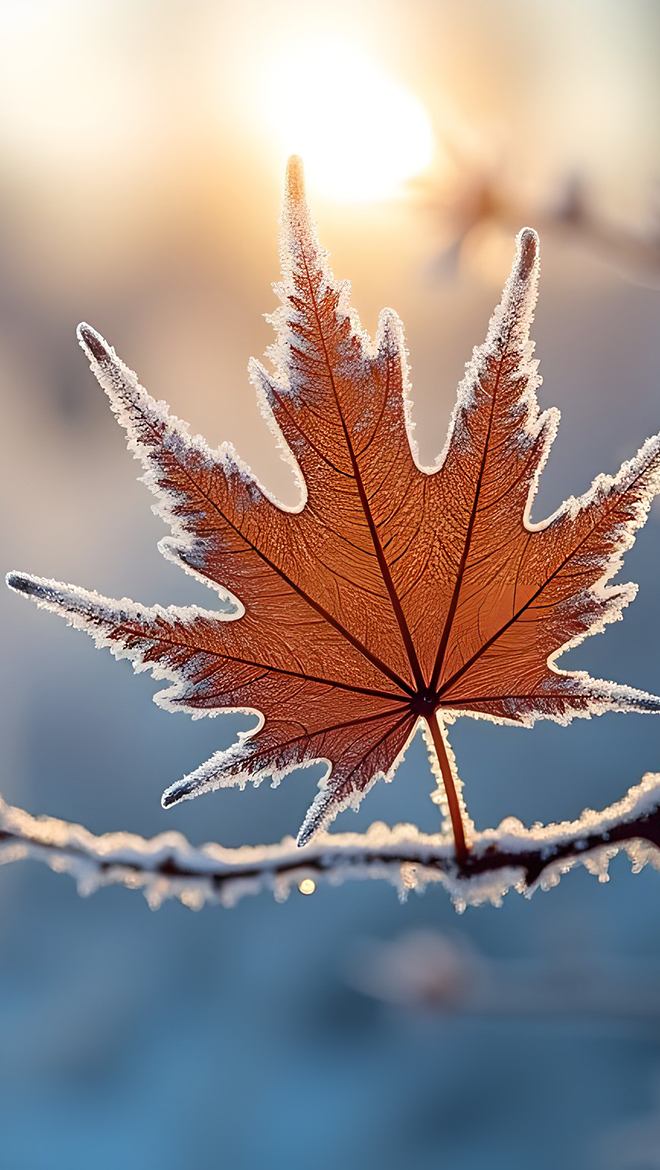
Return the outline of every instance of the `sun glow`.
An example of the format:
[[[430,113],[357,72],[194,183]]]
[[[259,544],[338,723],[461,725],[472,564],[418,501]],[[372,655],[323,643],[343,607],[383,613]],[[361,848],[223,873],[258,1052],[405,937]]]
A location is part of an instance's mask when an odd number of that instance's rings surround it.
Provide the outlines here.
[[[421,101],[357,50],[344,44],[316,42],[297,47],[295,54],[278,54],[277,74],[265,77],[264,96],[267,112],[284,155],[299,154],[304,162],[309,187],[330,198],[340,201],[367,201],[384,199],[396,194],[404,181],[424,169],[432,159],[434,145],[431,121]]]

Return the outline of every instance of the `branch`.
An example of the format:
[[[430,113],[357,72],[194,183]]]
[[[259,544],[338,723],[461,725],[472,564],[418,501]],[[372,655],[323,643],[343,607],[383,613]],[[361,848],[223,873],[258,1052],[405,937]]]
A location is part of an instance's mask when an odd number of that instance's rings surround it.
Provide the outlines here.
[[[539,886],[546,890],[557,884],[562,874],[580,863],[605,882],[610,859],[621,850],[629,855],[636,873],[649,863],[660,870],[660,774],[649,774],[620,801],[599,814],[587,809],[577,821],[527,828],[514,818],[508,818],[498,828],[475,834],[470,854],[458,864],[450,838],[422,833],[415,825],[402,824],[391,828],[377,822],[364,833],[320,834],[309,845],[298,849],[292,837],[274,845],[227,848],[211,843],[196,849],[180,833],[168,832],[149,840],[123,832],[95,836],[83,827],[48,817],[35,817],[0,800],[0,863],[29,858],[45,861],[54,871],[72,874],[81,894],[89,894],[101,886],[115,884],[141,890],[153,909],[172,896],[194,910],[210,902],[233,906],[242,896],[270,889],[277,900],[284,900],[294,885],[310,893],[320,880],[336,884],[352,878],[384,878],[396,886],[402,899],[410,891],[438,882],[446,888],[457,910],[487,902],[497,905],[511,888],[529,897]]]
[[[554,233],[584,245],[632,281],[655,288],[660,287],[660,223],[656,212],[650,215],[648,226],[638,227],[606,219],[592,201],[581,178],[574,175],[568,180],[559,198],[550,201],[523,194],[525,185],[510,180],[500,166],[475,165],[455,151],[456,177],[431,193],[428,202],[448,235],[449,243],[443,254],[447,257],[458,255],[465,240],[475,227],[487,223],[497,224],[509,232],[518,231],[523,224],[531,223],[544,238]]]

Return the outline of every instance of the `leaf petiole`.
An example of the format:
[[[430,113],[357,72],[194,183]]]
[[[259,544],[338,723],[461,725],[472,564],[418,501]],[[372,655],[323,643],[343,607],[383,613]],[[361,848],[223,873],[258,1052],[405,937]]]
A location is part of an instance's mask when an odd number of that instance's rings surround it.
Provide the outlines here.
[[[441,727],[435,712],[425,716],[431,735],[442,775],[455,843],[456,860],[462,864],[466,859],[469,851],[469,847],[466,839],[462,813],[454,779],[454,775],[448,755]]]

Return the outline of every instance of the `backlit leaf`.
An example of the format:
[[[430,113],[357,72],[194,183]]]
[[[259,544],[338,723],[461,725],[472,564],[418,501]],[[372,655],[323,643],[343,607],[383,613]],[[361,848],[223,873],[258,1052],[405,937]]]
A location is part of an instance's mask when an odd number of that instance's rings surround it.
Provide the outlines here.
[[[259,713],[258,727],[165,791],[166,806],[216,787],[279,778],[294,768],[325,759],[329,769],[300,833],[302,843],[348,804],[356,805],[377,778],[391,776],[419,722],[425,722],[434,768],[442,774],[459,855],[464,854],[471,832],[442,720],[463,713],[527,725],[542,717],[561,722],[610,710],[660,711],[660,700],[637,690],[558,669],[554,662],[563,651],[618,617],[636,589],[611,583],[660,483],[660,437],[653,438],[613,477],[599,476],[584,497],[568,500],[548,521],[532,522],[529,510],[558,422],[556,411],[538,412],[538,379],[529,336],[538,278],[538,239],[531,229],[521,231],[511,274],[483,345],[475,351],[459,391],[444,452],[433,469],[420,467],[413,439],[402,323],[390,309],[383,312],[373,345],[350,308],[348,287],[334,280],[309,219],[298,160],[289,163],[282,244],[283,276],[269,368],[254,361],[250,373],[265,415],[296,467],[301,503],[287,510],[264,489],[227,443],[213,452],[146,392],[101,336],[85,324],[78,336],[173,534],[160,543],[162,552],[233,602],[232,612],[134,604],[25,574],[10,573],[9,584],[93,635],[98,643],[172,684],[155,697],[162,706],[202,715],[229,709]]]

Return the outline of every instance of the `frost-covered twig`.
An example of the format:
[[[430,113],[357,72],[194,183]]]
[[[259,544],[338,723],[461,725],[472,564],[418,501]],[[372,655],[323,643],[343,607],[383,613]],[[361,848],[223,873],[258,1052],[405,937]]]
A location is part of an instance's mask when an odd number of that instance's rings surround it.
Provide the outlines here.
[[[384,878],[394,883],[401,895],[437,882],[445,887],[458,910],[486,902],[498,904],[511,888],[528,896],[538,887],[547,889],[557,884],[562,874],[580,863],[602,880],[607,880],[608,861],[621,850],[628,854],[636,872],[649,862],[660,870],[660,774],[649,774],[620,801],[599,813],[587,809],[577,821],[527,828],[511,817],[497,828],[475,834],[470,855],[458,865],[451,840],[444,836],[423,834],[415,825],[386,826],[377,822],[364,833],[324,833],[302,849],[289,837],[279,844],[225,848],[214,843],[194,848],[181,834],[169,832],[148,840],[123,832],[96,836],[82,827],[47,817],[37,818],[0,800],[0,863],[30,857],[43,860],[55,871],[69,873],[76,879],[79,892],[85,895],[104,885],[115,884],[142,890],[153,909],[170,896],[197,910],[211,901],[231,906],[245,894],[269,890],[281,901],[295,885],[310,893],[319,880],[337,884],[351,878]]]

